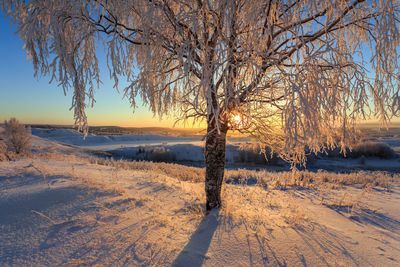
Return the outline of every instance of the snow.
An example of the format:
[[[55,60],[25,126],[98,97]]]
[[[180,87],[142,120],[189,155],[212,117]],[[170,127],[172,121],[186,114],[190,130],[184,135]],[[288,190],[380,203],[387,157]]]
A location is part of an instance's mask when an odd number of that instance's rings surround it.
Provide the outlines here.
[[[198,142],[201,140],[194,138],[189,138],[155,135],[105,135],[97,136],[92,134],[88,134],[85,139],[83,134],[71,129],[42,129],[32,128],[32,134],[37,136],[51,140],[73,145],[82,146],[82,147],[100,150],[109,150],[122,147],[123,146],[136,147],[142,145],[149,144],[147,145],[161,144],[164,142],[172,142],[176,143],[189,142]]]
[[[203,142],[198,138],[194,138],[166,136],[150,134],[136,135],[106,135],[98,136],[90,134],[84,139],[83,134],[71,129],[40,129],[32,128],[32,134],[46,139],[68,144],[79,146],[85,149],[97,151],[106,151],[116,158],[131,159],[141,160],[145,159],[145,153],[140,154],[139,149],[148,151],[154,148],[161,148],[165,151],[170,152],[173,156],[174,161],[185,164],[187,163],[199,166],[203,166]],[[307,168],[312,171],[317,171],[321,169],[338,172],[360,170],[384,170],[392,172],[400,172],[400,158],[387,159],[369,158],[363,163],[358,159],[328,158],[320,157],[308,163]],[[237,159],[240,158],[238,149],[241,142],[249,142],[249,138],[230,138],[226,147],[226,156],[227,168],[233,169],[242,168],[267,168],[270,170],[288,170],[289,166],[282,161],[276,166],[263,166],[258,164],[242,163]],[[373,141],[384,142],[391,146],[395,151],[400,152],[400,139],[392,138],[385,138]]]
[[[129,162],[104,161],[96,163],[86,151],[78,147],[68,146],[34,136],[34,155],[10,162],[0,162],[0,266],[48,266],[71,265],[124,266],[333,266],[398,266],[400,261],[400,179],[396,175],[390,192],[381,187],[363,188],[357,185],[323,184],[315,188],[288,187],[284,189],[236,184],[225,184],[223,188],[224,206],[208,215],[204,215],[204,184],[177,179],[173,173],[166,175],[156,170],[142,170],[129,168]],[[189,167],[182,166],[178,171],[183,172]]]
[[[32,128],[33,135],[50,140],[72,145],[79,146],[86,149],[95,150],[107,151],[111,152],[114,156],[129,159],[136,158],[139,148],[142,149],[154,147],[162,147],[176,155],[176,161],[183,161],[202,162],[204,158],[203,155],[203,142],[198,138],[177,137],[147,134],[139,135],[104,135],[98,136],[90,134],[85,138],[83,134],[71,129],[44,129]],[[233,162],[237,148],[239,143],[249,139],[244,138],[230,138],[231,145],[227,145],[227,150],[226,157],[228,162]],[[139,155],[138,159],[142,159]]]

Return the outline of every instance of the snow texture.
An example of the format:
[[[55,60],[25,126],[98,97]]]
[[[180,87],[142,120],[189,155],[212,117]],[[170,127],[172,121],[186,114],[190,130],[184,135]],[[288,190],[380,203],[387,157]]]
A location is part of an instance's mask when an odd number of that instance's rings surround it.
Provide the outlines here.
[[[130,162],[92,161],[85,151],[76,147],[66,146],[33,136],[34,156],[8,162],[0,162],[0,266],[110,265],[117,266],[341,266],[398,266],[400,262],[400,181],[397,176],[389,176],[394,181],[389,192],[377,185],[369,189],[356,185],[333,184],[327,183],[315,188],[282,189],[243,184],[225,184],[223,188],[224,207],[204,215],[204,184],[185,181],[153,171],[132,170],[122,166],[129,166]],[[274,177],[279,180],[279,172]]]

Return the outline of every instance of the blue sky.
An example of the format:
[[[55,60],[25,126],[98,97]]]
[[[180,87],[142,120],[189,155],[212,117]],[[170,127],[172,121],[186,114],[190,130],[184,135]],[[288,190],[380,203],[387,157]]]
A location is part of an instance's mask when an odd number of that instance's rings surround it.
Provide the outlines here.
[[[61,87],[58,87],[56,83],[49,84],[49,77],[34,77],[34,71],[32,63],[27,60],[22,42],[16,34],[16,27],[10,25],[10,19],[0,14],[0,92],[0,122],[15,116],[21,123],[30,123],[71,125],[74,123],[73,114],[73,110],[69,110],[72,99],[72,89],[65,96]],[[89,125],[111,125],[145,127],[152,126],[171,127],[173,123],[171,119],[165,119],[161,121],[157,118],[153,118],[152,114],[147,107],[142,106],[136,109],[135,113],[132,112],[129,101],[122,99],[122,94],[117,92],[113,87],[113,83],[109,80],[107,72],[103,72],[102,78],[103,84],[95,93],[96,102],[94,108],[88,108],[87,112]]]
[[[0,122],[15,116],[21,123],[36,124],[50,124],[71,125],[74,123],[73,114],[73,110],[69,110],[71,105],[72,97],[72,90],[70,90],[65,97],[61,87],[58,87],[56,83],[49,84],[49,77],[41,77],[35,78],[32,64],[27,59],[22,42],[16,34],[16,26],[10,26],[10,18],[6,18],[0,12],[0,34],[1,38],[0,45]],[[117,92],[113,87],[113,85],[108,76],[108,72],[105,67],[101,67],[103,73],[101,77],[103,84],[95,93],[96,102],[94,108],[87,108],[87,112],[89,125],[112,125],[142,127],[150,127],[154,126],[165,127],[172,127],[173,123],[173,119],[169,118],[165,118],[161,121],[156,117],[145,107],[138,101],[138,107],[134,113],[127,99],[122,99],[122,94]],[[400,121],[398,117],[393,121]]]

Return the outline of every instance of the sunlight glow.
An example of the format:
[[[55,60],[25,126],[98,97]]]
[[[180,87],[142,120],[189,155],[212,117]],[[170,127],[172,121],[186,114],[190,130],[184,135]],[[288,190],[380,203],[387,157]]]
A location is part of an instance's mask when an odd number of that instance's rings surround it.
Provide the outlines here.
[[[241,114],[235,112],[231,114],[230,125],[233,129],[238,129],[243,127],[243,118]]]
[[[241,119],[240,115],[234,115],[233,118],[233,122],[236,124],[240,124],[241,120]]]

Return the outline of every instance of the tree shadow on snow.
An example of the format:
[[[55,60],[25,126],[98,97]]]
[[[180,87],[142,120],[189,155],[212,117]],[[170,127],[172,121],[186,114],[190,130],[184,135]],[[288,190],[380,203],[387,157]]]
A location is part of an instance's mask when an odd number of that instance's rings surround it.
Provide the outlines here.
[[[201,266],[206,258],[207,258],[206,254],[214,234],[219,224],[218,219],[219,210],[213,209],[208,215],[203,218],[198,227],[191,237],[188,243],[185,247],[177,257],[171,265],[176,267],[183,266],[190,266],[194,267]]]
[[[360,225],[368,225],[366,224],[372,225],[379,231],[383,234],[388,236],[392,238],[396,236],[399,238],[400,236],[398,233],[400,230],[400,221],[390,217],[382,213],[366,208],[362,208],[352,209],[348,207],[343,206],[325,205],[335,211],[339,214],[348,218],[354,222]],[[389,230],[390,234],[386,232]]]

